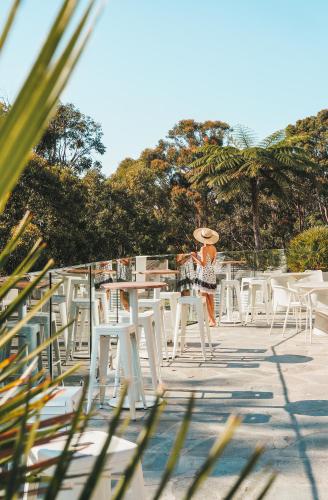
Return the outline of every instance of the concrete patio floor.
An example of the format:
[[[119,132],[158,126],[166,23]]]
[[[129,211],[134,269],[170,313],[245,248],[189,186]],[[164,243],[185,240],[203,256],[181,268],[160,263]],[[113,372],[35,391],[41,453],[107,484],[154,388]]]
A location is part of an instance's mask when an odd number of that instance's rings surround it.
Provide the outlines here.
[[[327,361],[328,337],[315,337],[312,345],[305,343],[304,333],[295,335],[292,327],[284,339],[281,334],[281,328],[276,328],[270,337],[267,326],[259,325],[255,326],[226,326],[213,329],[214,355],[206,361],[201,360],[199,344],[195,338],[191,340],[185,353],[161,370],[166,389],[165,397],[167,404],[155,433],[143,458],[143,467],[149,498],[156,489],[182,418],[190,392],[195,391],[196,402],[192,423],[177,468],[162,497],[166,499],[181,499],[187,486],[208,453],[214,441],[224,428],[230,414],[242,415],[243,421],[232,442],[195,498],[219,499],[224,497],[257,444],[265,444],[266,450],[251,478],[243,484],[236,499],[255,499],[268,473],[262,470],[268,466],[278,472],[278,477],[266,498],[283,500],[328,499],[328,480],[327,476],[328,456],[326,449],[328,442],[328,397],[327,393],[328,365]],[[139,411],[136,422],[131,422],[125,434],[126,439],[135,440],[147,417],[147,412]],[[91,423],[92,427],[104,427],[111,412],[109,408],[98,411]],[[195,327],[191,326],[188,331],[195,332]]]

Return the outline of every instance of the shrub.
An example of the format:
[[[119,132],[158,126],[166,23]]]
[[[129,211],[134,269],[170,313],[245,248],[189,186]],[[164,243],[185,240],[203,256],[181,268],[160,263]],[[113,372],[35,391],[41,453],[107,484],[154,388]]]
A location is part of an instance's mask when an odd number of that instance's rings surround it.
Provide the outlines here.
[[[328,226],[323,226],[321,227],[314,227],[301,233],[291,240],[287,253],[287,263],[290,271],[301,272],[310,269],[320,269],[323,271],[328,271]]]

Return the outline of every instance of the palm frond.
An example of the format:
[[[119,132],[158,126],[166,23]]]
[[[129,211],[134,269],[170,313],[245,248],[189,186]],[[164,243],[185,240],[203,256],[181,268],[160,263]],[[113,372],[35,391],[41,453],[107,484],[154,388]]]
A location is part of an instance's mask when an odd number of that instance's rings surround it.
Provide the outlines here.
[[[165,402],[158,406],[162,395],[157,394],[154,406],[151,408],[146,425],[142,430],[137,440],[137,447],[131,462],[126,469],[124,475],[120,479],[112,495],[112,500],[122,500],[129,485],[137,466],[140,461],[145,450],[148,442],[154,431],[159,417],[163,411],[165,406]],[[82,500],[87,500],[86,498]]]
[[[285,139],[285,131],[286,130],[282,129],[275,132],[274,132],[258,143],[258,147],[265,149],[274,146],[279,143]]]
[[[221,456],[241,422],[241,418],[237,416],[231,416],[228,420],[227,425],[223,433],[217,440],[212,447],[207,458],[203,464],[197,472],[195,477],[188,489],[185,496],[184,495],[184,500],[189,500],[199,488],[209,473],[212,469],[217,459]]]
[[[254,146],[256,142],[256,136],[254,132],[254,131],[247,127],[239,124],[235,128],[234,126],[234,131],[232,135],[233,144],[235,144],[238,148],[243,149],[249,148]]]
[[[47,123],[55,109],[58,98],[78,60],[91,31],[83,32],[96,0],[91,0],[77,27],[60,55],[54,61],[54,54],[58,44],[69,23],[72,11],[77,3],[73,0],[67,0],[64,5],[50,33],[30,75],[15,102],[8,112],[2,124],[0,131],[0,149],[2,153],[0,157],[0,212],[3,208],[10,193],[25,165],[32,148],[39,140]],[[38,85],[34,84],[36,76],[38,80]]]
[[[0,35],[0,53],[6,41],[16,16],[21,0],[14,0],[10,9],[9,13],[2,31]]]
[[[181,425],[173,446],[168,460],[159,485],[157,490],[154,495],[153,500],[157,500],[159,499],[173,472],[175,466],[179,458],[180,453],[184,444],[191,420],[194,403],[194,397],[193,393],[189,399],[186,411]]]
[[[224,500],[230,500],[234,497],[241,485],[248,476],[255,466],[262,454],[263,454],[264,448],[263,446],[257,446],[250,458],[247,462],[241,473],[235,482],[226,496],[224,496]]]
[[[260,493],[257,495],[256,500],[262,500],[266,495],[270,489],[275,480],[277,476],[277,474],[276,472],[272,472],[274,473],[270,474],[269,478],[266,482]]]

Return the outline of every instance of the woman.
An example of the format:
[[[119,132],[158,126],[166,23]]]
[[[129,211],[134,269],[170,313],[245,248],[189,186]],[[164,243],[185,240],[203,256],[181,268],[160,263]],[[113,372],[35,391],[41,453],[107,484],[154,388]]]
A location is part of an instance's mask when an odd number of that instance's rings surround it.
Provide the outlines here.
[[[195,282],[195,288],[200,291],[203,296],[205,296],[209,318],[210,326],[216,326],[215,312],[214,307],[214,296],[216,292],[216,280],[215,265],[217,252],[214,245],[219,239],[218,233],[208,228],[197,228],[193,234],[195,239],[203,244],[199,254],[195,252],[191,254],[193,259],[197,264],[197,268]]]

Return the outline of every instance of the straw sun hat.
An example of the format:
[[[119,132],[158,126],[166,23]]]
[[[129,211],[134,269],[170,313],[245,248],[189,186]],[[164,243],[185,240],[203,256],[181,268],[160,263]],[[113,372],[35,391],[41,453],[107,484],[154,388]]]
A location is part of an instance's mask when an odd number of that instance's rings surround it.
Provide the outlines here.
[[[194,231],[193,235],[196,240],[202,243],[211,244],[215,244],[219,239],[219,234],[215,231],[208,228],[199,228]]]

